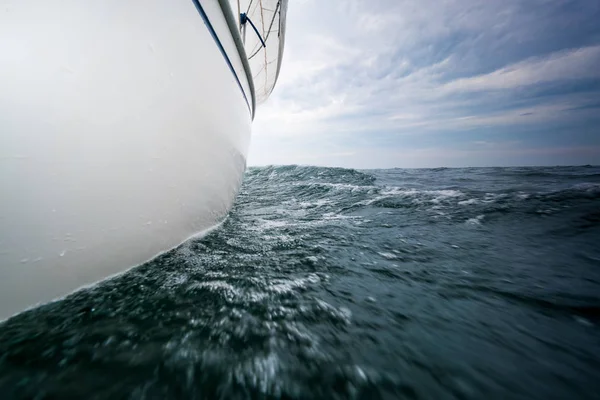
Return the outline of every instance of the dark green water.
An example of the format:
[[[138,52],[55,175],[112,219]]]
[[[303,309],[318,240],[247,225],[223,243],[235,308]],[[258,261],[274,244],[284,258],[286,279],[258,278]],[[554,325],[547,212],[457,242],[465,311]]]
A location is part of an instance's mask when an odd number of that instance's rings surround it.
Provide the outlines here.
[[[8,320],[0,328],[0,399],[163,399],[247,398],[398,399],[600,399],[600,167],[387,170],[369,171],[291,166],[249,169],[233,212],[220,228],[122,276]]]

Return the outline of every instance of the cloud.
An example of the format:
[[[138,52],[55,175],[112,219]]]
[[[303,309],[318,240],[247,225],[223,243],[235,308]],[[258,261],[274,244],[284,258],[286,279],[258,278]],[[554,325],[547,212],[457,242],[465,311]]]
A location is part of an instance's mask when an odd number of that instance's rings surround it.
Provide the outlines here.
[[[553,53],[543,58],[535,57],[497,70],[492,73],[454,80],[442,86],[442,90],[471,91],[510,89],[537,84],[562,80],[593,78],[600,78],[600,45]]]
[[[491,136],[509,138],[517,132],[524,135],[523,143],[549,146],[541,138],[541,132],[553,132],[549,136],[558,147],[570,136],[587,144],[600,144],[596,127],[600,121],[600,49],[600,6],[594,2],[572,2],[545,0],[490,2],[486,0],[410,1],[393,0],[366,2],[357,0],[321,2],[307,0],[290,4],[286,53],[278,85],[271,99],[259,109],[254,125],[254,143],[250,159],[254,163],[269,164],[277,153],[318,165],[332,165],[340,161],[339,153],[349,153],[363,165],[369,164],[361,153],[383,161],[377,152],[400,154],[406,149],[414,154],[429,141],[456,147],[462,144],[466,148],[475,134],[484,142]],[[305,151],[306,145],[321,146],[325,141],[330,151]],[[423,162],[434,163],[436,154],[421,153]],[[272,148],[269,152],[258,150],[269,143]],[[418,160],[404,155],[406,160]]]

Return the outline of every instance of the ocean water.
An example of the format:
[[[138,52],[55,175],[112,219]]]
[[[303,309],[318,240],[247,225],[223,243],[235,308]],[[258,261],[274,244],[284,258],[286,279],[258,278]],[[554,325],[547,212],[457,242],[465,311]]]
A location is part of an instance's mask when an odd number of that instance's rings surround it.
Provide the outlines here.
[[[422,169],[358,170],[293,166],[249,168],[233,211],[220,227],[202,239],[193,240],[147,264],[54,303],[21,314],[0,325],[0,399],[240,399],[253,398],[322,399],[600,399],[600,167]]]

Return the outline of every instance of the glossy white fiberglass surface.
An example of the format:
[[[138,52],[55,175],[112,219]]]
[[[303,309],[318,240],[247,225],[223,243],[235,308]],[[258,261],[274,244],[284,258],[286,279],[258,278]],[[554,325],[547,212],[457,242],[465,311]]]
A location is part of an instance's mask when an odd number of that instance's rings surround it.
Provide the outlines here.
[[[242,177],[250,134],[251,115],[235,79],[191,0],[107,0],[96,2],[65,0],[54,2],[39,0],[3,1],[0,20],[0,320],[36,303],[44,302],[142,262],[215,224],[230,209]],[[219,36],[230,35],[223,19],[214,18],[213,25]],[[216,4],[217,0],[204,0],[203,4]],[[206,6],[214,16],[214,7]]]

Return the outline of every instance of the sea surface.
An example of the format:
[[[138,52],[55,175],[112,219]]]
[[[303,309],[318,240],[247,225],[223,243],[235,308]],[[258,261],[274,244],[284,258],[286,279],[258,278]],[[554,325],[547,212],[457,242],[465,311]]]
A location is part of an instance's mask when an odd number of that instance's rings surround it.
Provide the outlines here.
[[[294,166],[249,168],[233,211],[219,228],[121,276],[17,316],[0,325],[0,399],[261,399],[600,399],[600,167],[421,169],[360,170]]]

